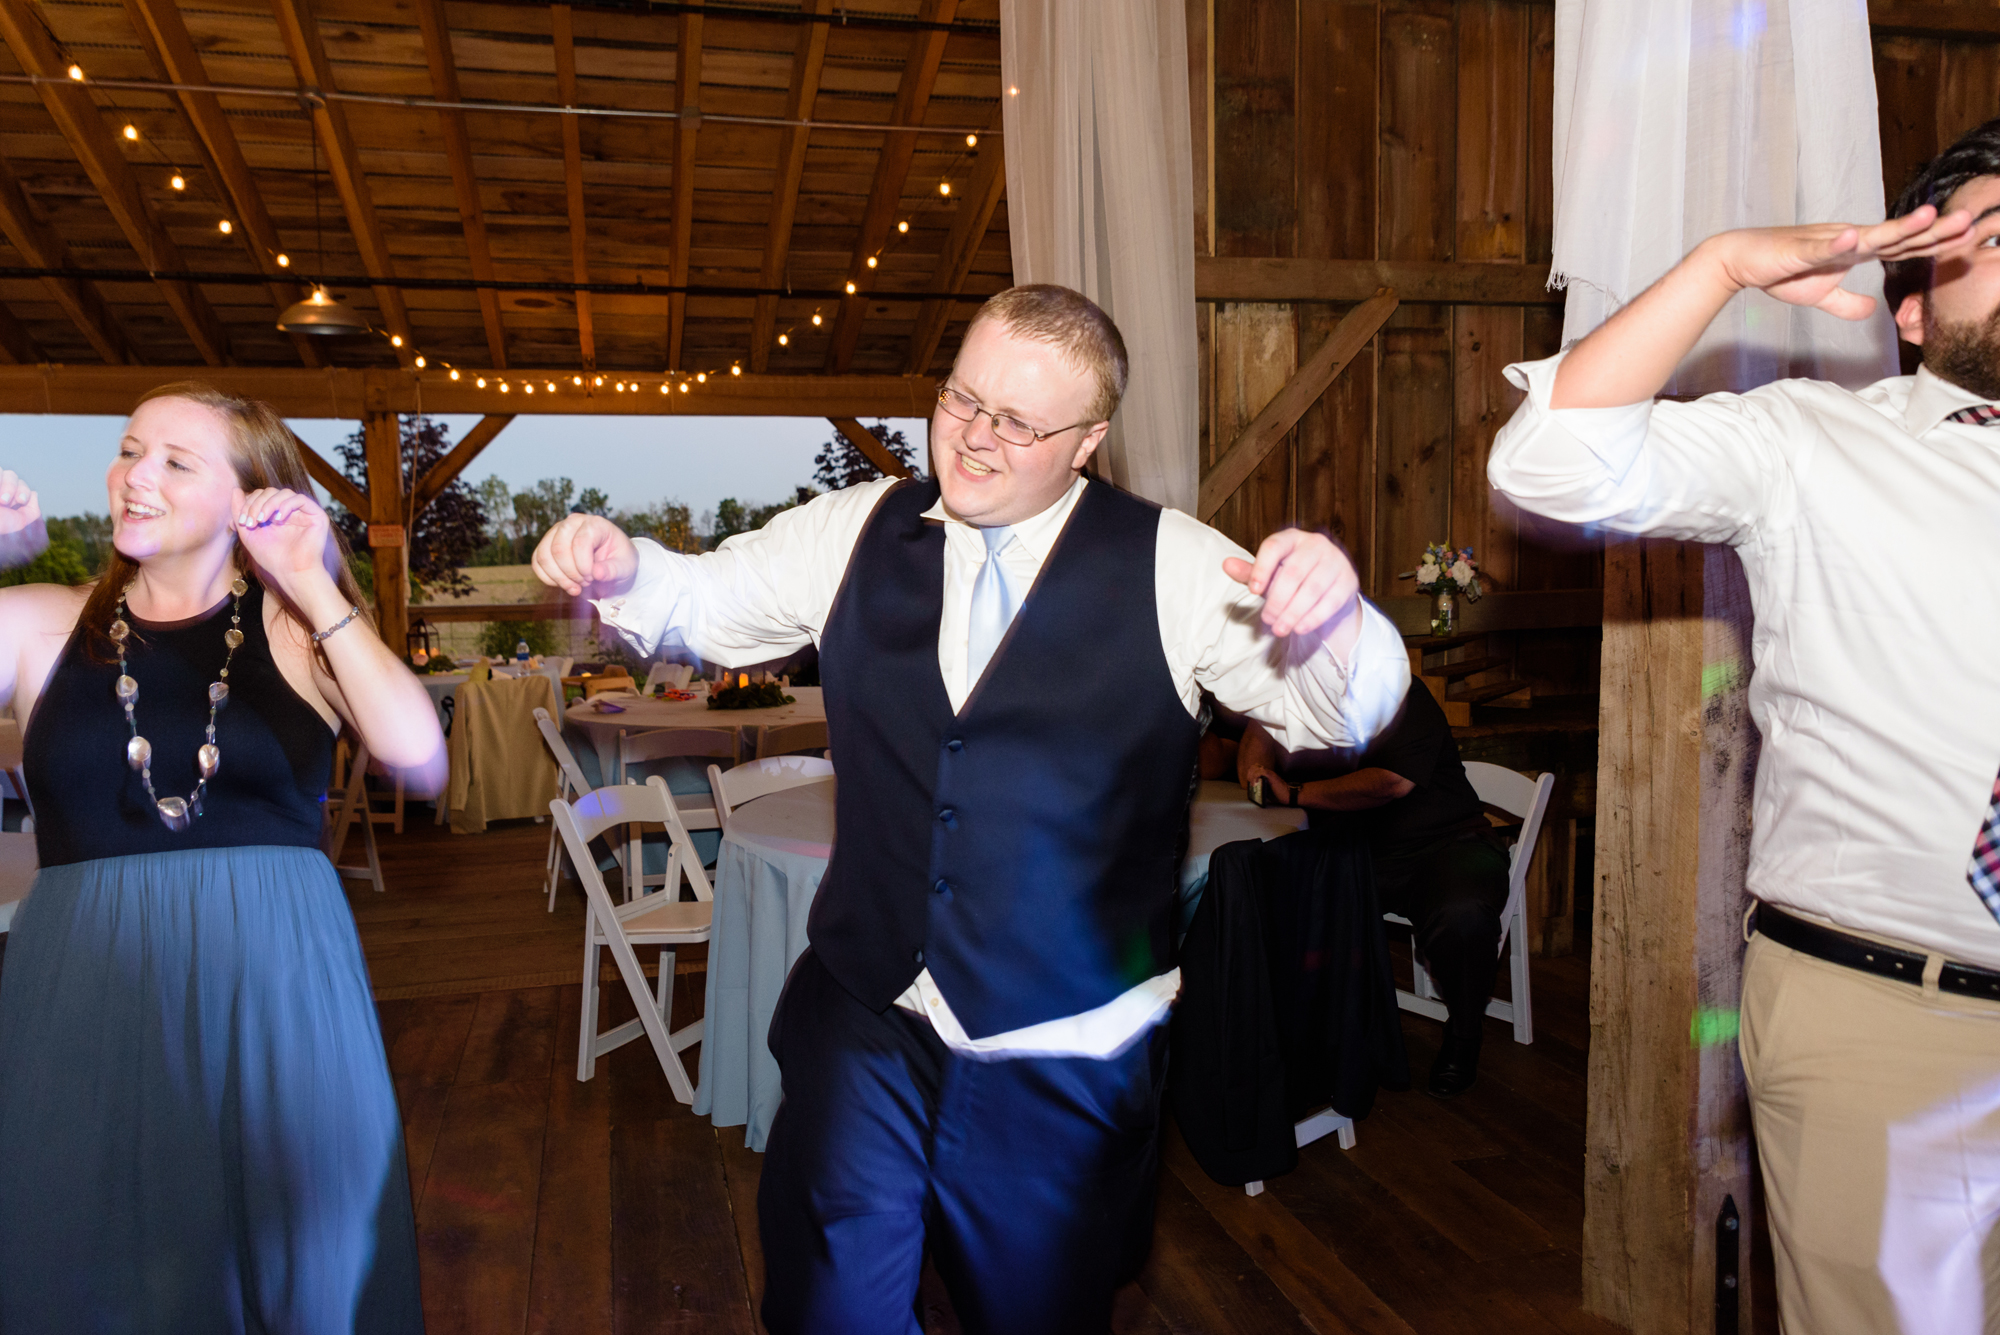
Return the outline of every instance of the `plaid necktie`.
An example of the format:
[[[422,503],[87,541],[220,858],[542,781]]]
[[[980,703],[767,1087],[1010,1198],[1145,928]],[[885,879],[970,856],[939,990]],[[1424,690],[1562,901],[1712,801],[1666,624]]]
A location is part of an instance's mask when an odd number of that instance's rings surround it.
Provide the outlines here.
[[[2000,778],[1996,778],[1993,796],[1976,840],[1967,875],[1968,881],[1996,920],[2000,920]]]
[[[2000,406],[1989,404],[1981,404],[1959,410],[1949,415],[1945,420],[1979,426],[1992,426],[2000,423]]]

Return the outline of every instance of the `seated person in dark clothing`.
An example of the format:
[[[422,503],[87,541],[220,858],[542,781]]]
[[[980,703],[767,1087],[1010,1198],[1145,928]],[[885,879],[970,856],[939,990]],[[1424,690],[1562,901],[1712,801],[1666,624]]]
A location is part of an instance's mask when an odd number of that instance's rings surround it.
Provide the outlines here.
[[[1286,753],[1253,722],[1246,726],[1237,754],[1237,775],[1246,788],[1263,777],[1272,803],[1303,807],[1313,828],[1344,828],[1364,835],[1370,845],[1381,908],[1412,922],[1415,943],[1449,1012],[1443,1043],[1426,1085],[1431,1094],[1448,1098],[1464,1091],[1475,1079],[1486,1005],[1494,990],[1510,863],[1467,777],[1444,714],[1432,696],[1419,685],[1409,692],[1401,716],[1363,752]]]

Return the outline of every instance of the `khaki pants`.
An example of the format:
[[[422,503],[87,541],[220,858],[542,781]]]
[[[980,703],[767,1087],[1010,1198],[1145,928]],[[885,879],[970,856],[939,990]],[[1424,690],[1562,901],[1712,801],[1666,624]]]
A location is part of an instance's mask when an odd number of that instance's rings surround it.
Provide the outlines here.
[[[2000,1005],[1866,974],[1797,953],[1758,934],[1747,948],[1741,1008],[1741,1044],[1773,1238],[1782,1329],[1789,1335],[2000,1335],[2000,1029]]]

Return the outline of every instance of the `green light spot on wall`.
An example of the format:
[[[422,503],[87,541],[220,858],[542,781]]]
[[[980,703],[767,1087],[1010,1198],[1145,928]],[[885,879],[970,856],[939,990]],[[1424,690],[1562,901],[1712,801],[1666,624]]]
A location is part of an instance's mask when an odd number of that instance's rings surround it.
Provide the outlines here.
[[[1736,1040],[1740,1029],[1739,1011],[1698,1005],[1691,1018],[1690,1033],[1691,1046],[1698,1049]]]

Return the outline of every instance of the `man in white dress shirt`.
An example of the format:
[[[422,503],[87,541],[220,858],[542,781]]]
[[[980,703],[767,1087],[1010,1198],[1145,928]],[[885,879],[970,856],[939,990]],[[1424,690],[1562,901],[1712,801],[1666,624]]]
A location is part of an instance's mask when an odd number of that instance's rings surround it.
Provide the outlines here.
[[[2000,894],[1994,891],[1996,771],[2000,769],[2000,635],[1989,565],[2000,521],[2000,334],[2000,121],[1979,128],[1928,165],[1880,226],[1828,225],[1727,233],[1704,242],[1658,283],[1563,355],[1507,371],[1529,398],[1494,443],[1489,480],[1524,508],[1571,523],[1733,546],[1746,568],[1755,614],[1750,706],[1762,735],[1748,883],[1759,904],[1744,967],[1740,1038],[1773,1233],[1782,1323],[1788,1332],[1963,1335],[2000,1330]],[[1849,319],[1868,315],[1873,300],[1836,286],[1855,263],[1885,260],[1890,305],[1903,339],[1923,349],[1923,369],[1855,391],[1798,379],[1683,404],[1652,400],[1730,295],[1751,287]]]
[[[1359,594],[1351,564],[1326,537],[1288,530],[1266,538],[1255,558],[1190,517],[1144,504],[1082,474],[1125,388],[1123,339],[1102,311],[1069,289],[1033,285],[998,295],[975,317],[931,422],[932,481],[867,483],[819,498],[698,558],[631,541],[603,519],[573,514],[543,538],[534,565],[546,583],[597,597],[603,618],[647,651],[670,636],[712,660],[749,664],[818,643],[831,739],[841,767],[835,851],[770,1034],[786,1096],[772,1129],[758,1204],[768,1274],[762,1314],[772,1332],[907,1332],[927,1244],[968,1331],[1103,1331],[1117,1285],[1132,1277],[1150,1236],[1166,1014],[1179,987],[1171,959],[1171,903],[1206,689],[1293,747],[1359,746],[1397,712],[1410,678],[1400,636]]]

